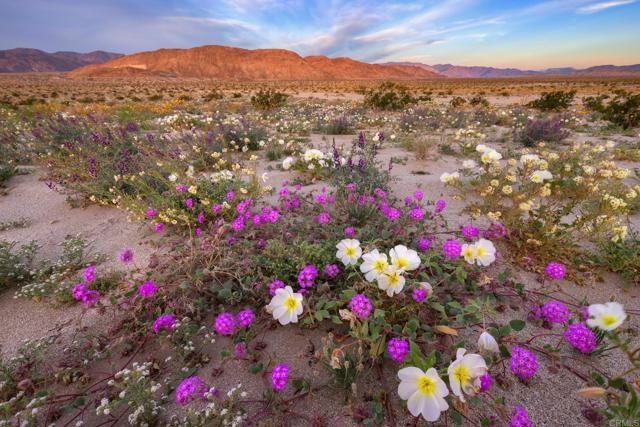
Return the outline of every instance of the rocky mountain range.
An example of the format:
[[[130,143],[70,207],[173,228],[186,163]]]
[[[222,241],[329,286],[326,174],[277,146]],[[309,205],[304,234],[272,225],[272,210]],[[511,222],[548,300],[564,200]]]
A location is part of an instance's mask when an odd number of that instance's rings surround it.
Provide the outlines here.
[[[72,70],[86,65],[103,63],[111,59],[123,56],[122,54],[100,51],[95,51],[87,53],[82,53],[63,51],[51,53],[36,49],[21,48],[6,50],[0,50],[0,73],[33,72],[63,72]]]

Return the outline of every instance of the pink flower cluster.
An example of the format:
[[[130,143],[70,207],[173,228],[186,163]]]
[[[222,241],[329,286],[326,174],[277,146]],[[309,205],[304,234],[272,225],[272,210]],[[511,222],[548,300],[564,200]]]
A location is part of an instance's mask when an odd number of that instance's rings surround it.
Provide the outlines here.
[[[388,341],[387,346],[387,352],[391,359],[399,363],[403,363],[405,359],[409,352],[409,343],[407,340],[400,338],[393,338]]]
[[[183,380],[178,386],[176,390],[176,402],[181,406],[185,406],[197,398],[204,399],[206,393],[210,390],[198,376],[193,376]]]
[[[99,299],[100,295],[98,291],[92,290],[85,284],[79,283],[74,286],[72,290],[72,295],[74,299],[78,301],[82,301],[84,305],[89,307],[95,305]]]
[[[352,298],[349,304],[350,309],[358,319],[364,319],[370,315],[372,309],[372,305],[370,301],[367,297],[362,294],[355,294]]]
[[[564,334],[565,341],[578,350],[583,353],[591,353],[597,348],[597,340],[595,334],[586,326],[580,323],[575,323],[568,326]]]
[[[278,364],[273,368],[271,375],[271,381],[272,389],[277,392],[283,391],[286,387],[287,382],[289,373],[289,368],[287,364]]]
[[[176,322],[174,317],[169,314],[165,314],[160,316],[154,321],[153,326],[153,331],[157,334],[160,330],[171,331],[174,327]]]
[[[245,328],[251,325],[255,316],[251,309],[247,308],[239,312],[235,318],[231,312],[222,312],[215,319],[213,327],[215,331],[218,335],[231,335],[236,332],[236,328]]]
[[[533,353],[523,348],[514,345],[511,350],[511,356],[509,361],[509,365],[512,372],[522,380],[527,380],[534,376],[537,371],[538,367],[537,359]]]

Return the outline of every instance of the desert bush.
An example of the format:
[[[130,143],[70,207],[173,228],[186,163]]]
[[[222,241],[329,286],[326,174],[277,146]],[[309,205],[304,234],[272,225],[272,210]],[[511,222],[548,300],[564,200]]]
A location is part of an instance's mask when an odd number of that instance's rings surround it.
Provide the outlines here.
[[[640,126],[640,94],[633,94],[623,91],[617,91],[614,98],[605,103],[607,96],[591,97],[585,98],[583,102],[588,109],[601,114],[602,118],[616,125],[626,129]]]
[[[480,95],[476,95],[469,100],[469,104],[475,107],[485,107],[483,108],[489,107],[489,102],[487,99]]]
[[[462,97],[458,96],[456,96],[450,100],[449,105],[453,108],[457,108],[461,107],[467,103],[467,100]]]
[[[251,103],[255,108],[263,111],[267,111],[274,110],[281,107],[285,105],[288,95],[284,93],[272,89],[262,90],[259,91],[251,97]],[[233,96],[236,97],[236,94]]]
[[[411,105],[416,103],[416,99],[409,91],[407,87],[391,82],[385,82],[375,89],[368,90],[364,96],[364,105],[373,108],[381,110],[393,110],[395,111],[404,109]]]
[[[33,263],[39,249],[39,245],[34,241],[19,247],[17,242],[12,242],[0,240],[0,290],[9,287],[17,285],[21,285],[30,281],[33,276]]]
[[[521,143],[526,147],[532,147],[541,142],[558,143],[567,138],[571,133],[563,127],[562,118],[559,116],[550,116],[542,119],[532,119],[528,120],[524,128],[519,131],[515,131],[515,139]]]
[[[319,118],[317,123],[316,128],[323,133],[330,135],[345,135],[353,133],[353,127],[352,120],[347,116],[343,114],[337,117],[330,118],[328,122],[325,122]]]
[[[640,285],[640,240],[636,232],[615,241],[607,240],[601,243],[598,253],[590,258],[590,261],[601,267],[605,268],[608,271],[619,273],[626,283],[637,286]]]
[[[543,92],[539,98],[528,103],[527,106],[543,111],[559,111],[567,109],[572,103],[576,93],[575,91],[554,91],[552,92]]]

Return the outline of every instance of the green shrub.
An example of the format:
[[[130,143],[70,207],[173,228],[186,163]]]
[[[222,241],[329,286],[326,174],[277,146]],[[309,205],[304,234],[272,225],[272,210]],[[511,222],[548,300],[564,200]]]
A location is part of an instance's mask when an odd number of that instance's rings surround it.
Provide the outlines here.
[[[0,240],[0,290],[15,285],[20,285],[29,281],[32,277],[32,272],[31,270],[34,259],[39,249],[37,242],[33,241],[20,247],[17,246],[17,242],[12,242]]]
[[[270,89],[266,90],[261,90],[251,97],[251,103],[256,109],[264,111],[268,111],[276,109],[281,107],[285,105],[288,95],[284,93]]]
[[[640,94],[633,94],[623,91],[618,91],[613,99],[606,104],[604,101],[610,97],[603,95],[596,97],[588,97],[583,100],[583,104],[590,110],[601,114],[603,119],[623,128],[624,129],[640,126]]]
[[[543,111],[560,111],[569,108],[575,96],[576,92],[574,91],[554,91],[552,92],[543,92],[540,98],[530,102],[527,106]]]
[[[392,82],[385,82],[376,89],[365,92],[364,104],[369,107],[382,110],[401,110],[417,102],[416,98],[409,93],[407,88]]]

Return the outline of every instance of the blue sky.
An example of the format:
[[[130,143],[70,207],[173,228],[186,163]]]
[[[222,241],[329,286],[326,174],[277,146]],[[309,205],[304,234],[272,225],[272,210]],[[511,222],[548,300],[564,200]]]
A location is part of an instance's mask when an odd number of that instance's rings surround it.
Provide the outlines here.
[[[640,0],[523,0],[513,1],[479,0],[422,1],[414,0],[351,1],[339,0],[185,0],[98,1],[94,0],[0,0],[0,48],[33,47],[48,51],[69,50],[86,52],[98,49],[126,53],[169,47],[183,48],[209,44],[219,44],[247,48],[287,48],[304,55],[346,56],[370,62],[411,61],[430,64],[447,63],[536,69],[563,66],[584,67],[601,64],[625,64],[640,63]]]

